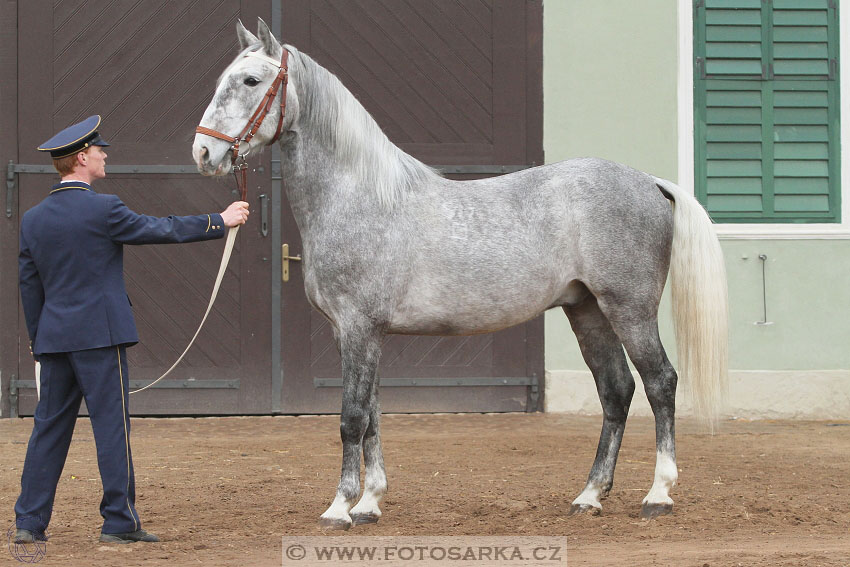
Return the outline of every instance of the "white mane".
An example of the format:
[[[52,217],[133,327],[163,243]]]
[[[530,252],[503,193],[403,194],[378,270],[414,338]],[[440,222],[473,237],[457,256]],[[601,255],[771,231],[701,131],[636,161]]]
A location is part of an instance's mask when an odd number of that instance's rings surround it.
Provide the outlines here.
[[[419,183],[427,179],[440,176],[438,172],[403,151],[391,142],[366,110],[335,76],[306,55],[287,44],[286,48],[294,57],[290,57],[290,70],[297,61],[295,73],[290,74],[299,97],[300,109],[299,120],[309,122],[311,129],[335,154],[343,164],[347,164],[353,171],[359,186],[374,190],[382,204],[390,207],[406,192]]]

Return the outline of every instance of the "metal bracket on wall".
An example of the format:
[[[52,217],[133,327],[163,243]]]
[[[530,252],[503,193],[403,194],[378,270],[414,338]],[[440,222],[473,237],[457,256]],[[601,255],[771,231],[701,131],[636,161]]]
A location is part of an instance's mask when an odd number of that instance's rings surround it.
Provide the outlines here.
[[[14,162],[10,160],[7,166],[7,180],[6,203],[6,215],[8,219],[12,216],[13,208],[13,200],[16,187],[16,174]]]
[[[240,389],[240,379],[228,380],[197,380],[189,379],[187,380],[170,380],[158,382],[151,387],[151,389]],[[11,418],[19,417],[18,407],[19,397],[18,393],[20,389],[36,389],[36,385],[35,380],[17,380],[14,374],[12,375],[9,387],[10,415]],[[146,387],[153,381],[137,380],[130,380],[129,385],[129,389],[137,389]]]
[[[260,232],[265,238],[268,234],[269,219],[268,214],[268,196],[264,193],[259,195],[261,212],[261,225]]]
[[[106,174],[135,174],[139,173],[146,174],[198,174],[197,166],[193,164],[187,164],[183,165],[106,165]],[[16,164],[10,160],[9,167],[12,173],[48,174],[58,175],[52,165]]]
[[[6,218],[12,217],[14,210],[14,197],[17,187],[16,175],[21,173],[32,174],[50,174],[57,175],[56,170],[50,165],[26,164],[17,164],[11,159],[7,165]],[[193,164],[190,165],[106,165],[106,174],[122,175],[131,174],[158,174],[162,175],[183,174],[198,174],[197,167]]]
[[[538,383],[536,376],[531,377],[473,377],[451,378],[382,378],[379,383],[383,387],[463,387],[476,386],[480,387],[497,386],[529,386],[537,389]],[[314,378],[314,388],[336,387],[341,388],[343,384],[343,379]]]
[[[526,386],[528,390],[528,401],[525,410],[530,413],[538,411],[540,396],[539,381],[536,374],[529,377],[472,377],[450,378],[382,378],[379,383],[383,387],[487,387]],[[314,388],[341,388],[343,384],[343,379],[314,378]]]
[[[188,379],[186,380],[167,380],[159,382],[152,386],[151,389],[240,389],[240,379],[226,380],[200,380]],[[10,389],[36,389],[35,380],[15,380],[13,379],[10,384]],[[146,387],[153,381],[137,380],[130,380],[129,385],[130,389],[134,389]]]
[[[171,175],[176,174],[198,174],[196,165],[192,164],[184,165],[106,165],[106,173],[116,175],[149,174]],[[10,160],[7,167],[6,216],[11,218],[14,208],[14,195],[17,188],[16,175],[21,173],[34,174],[56,174],[55,170],[51,165],[28,164],[17,164]],[[439,165],[431,166],[445,174],[463,174],[480,175],[513,173],[532,167],[537,164],[529,165]],[[272,162],[272,179],[281,179],[281,172],[280,161]]]
[[[762,263],[762,277],[763,307],[763,319],[754,323],[756,325],[766,326],[767,325],[771,325],[774,323],[767,320],[767,311],[766,288],[766,265],[767,255],[763,254],[759,254],[758,258]]]

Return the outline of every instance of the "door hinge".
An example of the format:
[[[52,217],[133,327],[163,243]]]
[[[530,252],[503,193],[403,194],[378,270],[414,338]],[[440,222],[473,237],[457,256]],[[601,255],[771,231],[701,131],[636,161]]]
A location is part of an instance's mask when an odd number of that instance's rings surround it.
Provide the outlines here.
[[[11,377],[9,387],[10,416],[12,418],[18,417],[18,383],[16,375],[12,374]]]
[[[526,407],[526,411],[530,413],[533,412],[542,411],[542,408],[538,408],[540,400],[540,391],[538,378],[535,372],[531,377],[528,394],[528,399]]]

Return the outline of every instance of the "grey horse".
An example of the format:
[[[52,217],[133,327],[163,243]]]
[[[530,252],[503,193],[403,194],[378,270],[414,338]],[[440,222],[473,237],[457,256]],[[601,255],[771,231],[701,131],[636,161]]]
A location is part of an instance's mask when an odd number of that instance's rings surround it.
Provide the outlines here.
[[[715,420],[726,382],[727,338],[726,280],[723,255],[707,214],[695,199],[673,183],[602,159],[575,159],[488,179],[461,182],[447,179],[394,145],[362,106],[335,76],[291,45],[281,46],[261,19],[257,36],[237,24],[241,52],[223,73],[200,125],[232,135],[240,132],[279,70],[282,49],[288,50],[289,79],[280,148],[285,189],[303,240],[303,271],[307,298],[332,324],[342,361],[343,388],[340,427],[343,448],[341,476],[334,501],[319,519],[323,526],[337,528],[377,521],[387,484],[380,437],[377,369],[385,334],[462,335],[493,332],[528,320],[553,307],[565,310],[595,381],[605,416],[597,451],[585,488],[573,502],[569,512],[598,513],[610,488],[635,384],[625,353],[639,373],[655,417],[657,458],[654,481],[642,505],[641,516],[652,517],[673,511],[669,493],[679,476],[675,461],[674,416],[677,375],[659,339],[657,310],[669,270],[681,373],[690,385],[696,414]],[[195,135],[192,154],[203,175],[226,175],[234,166],[229,143],[204,134]],[[277,102],[245,152],[255,152],[273,138],[279,115]],[[365,490],[360,498],[360,452],[365,462]]]

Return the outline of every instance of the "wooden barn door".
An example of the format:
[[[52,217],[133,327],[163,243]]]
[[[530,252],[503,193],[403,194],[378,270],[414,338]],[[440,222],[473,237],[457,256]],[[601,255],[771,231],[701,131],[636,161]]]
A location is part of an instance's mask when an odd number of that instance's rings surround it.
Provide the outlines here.
[[[17,90],[4,94],[4,107],[19,111],[0,114],[0,143],[10,176],[0,243],[0,384],[3,416],[9,408],[30,415],[35,405],[34,383],[16,282],[17,230],[21,213],[42,199],[56,178],[45,157],[33,149],[56,131],[91,114],[103,115],[102,135],[110,142],[107,179],[97,182],[96,190],[118,194],[132,209],[153,215],[186,214],[221,210],[233,198],[231,181],[217,182],[196,175],[190,160],[192,132],[211,96],[217,76],[236,52],[235,22],[238,17],[253,31],[258,14],[270,23],[284,41],[298,46],[340,77],[396,144],[427,163],[442,167],[451,177],[471,179],[542,163],[542,1],[475,0],[254,0],[201,2],[194,0],[122,0],[106,3],[77,0],[8,3],[0,15],[0,68],[6,77],[18,76]],[[158,387],[132,398],[134,414],[322,413],[340,411],[340,363],[329,325],[306,302],[298,262],[291,263],[289,282],[281,282],[281,244],[288,244],[292,257],[300,252],[300,239],[281,186],[275,150],[251,162],[252,220],[242,231],[216,307],[188,358]],[[539,319],[499,333],[472,337],[387,337],[381,369],[384,411],[532,411],[542,407],[543,321]],[[146,384],[170,365],[191,337],[205,307],[223,245],[221,241],[173,246],[125,247],[126,275],[142,342],[129,350],[133,385]]]
[[[134,211],[158,216],[221,212],[235,197],[232,178],[220,182],[199,176],[192,166],[191,144],[197,124],[214,91],[217,76],[237,52],[236,18],[251,22],[270,13],[269,0],[217,1],[165,0],[98,2],[65,0],[54,2],[18,2],[18,40],[17,201],[15,219],[46,196],[50,185],[58,179],[52,168],[27,168],[26,164],[49,164],[48,157],[35,151],[36,146],[62,128],[95,113],[103,116],[100,132],[109,141],[108,176],[94,185],[97,192],[117,194]],[[268,153],[263,161],[251,161],[261,169],[251,174],[252,223],[240,231],[237,244],[216,305],[196,343],[179,367],[158,386],[131,398],[134,414],[218,414],[271,412],[270,311],[270,241],[261,229],[259,196],[269,189]],[[169,367],[190,340],[204,312],[214,282],[224,240],[181,245],[125,247],[125,276],[139,331],[140,344],[128,350],[132,385],[147,384]],[[21,313],[19,320],[19,385],[33,379],[32,360],[26,348],[27,334]],[[33,388],[18,389],[20,414],[31,414],[36,400]]]
[[[364,0],[341,2],[330,0],[287,0],[282,3],[282,39],[307,53],[338,76],[357,97],[394,142],[428,164],[442,166],[456,178],[473,178],[542,163],[542,4],[538,1],[436,0],[432,1]],[[494,334],[455,338],[390,336],[385,341],[380,369],[383,411],[534,411],[541,407],[543,368],[543,318]],[[284,412],[339,412],[341,396],[340,360],[329,323],[306,303],[299,266],[293,262],[290,281],[283,285],[283,382],[281,406]],[[300,240],[288,207],[284,205],[283,238],[293,256],[300,250]]]

